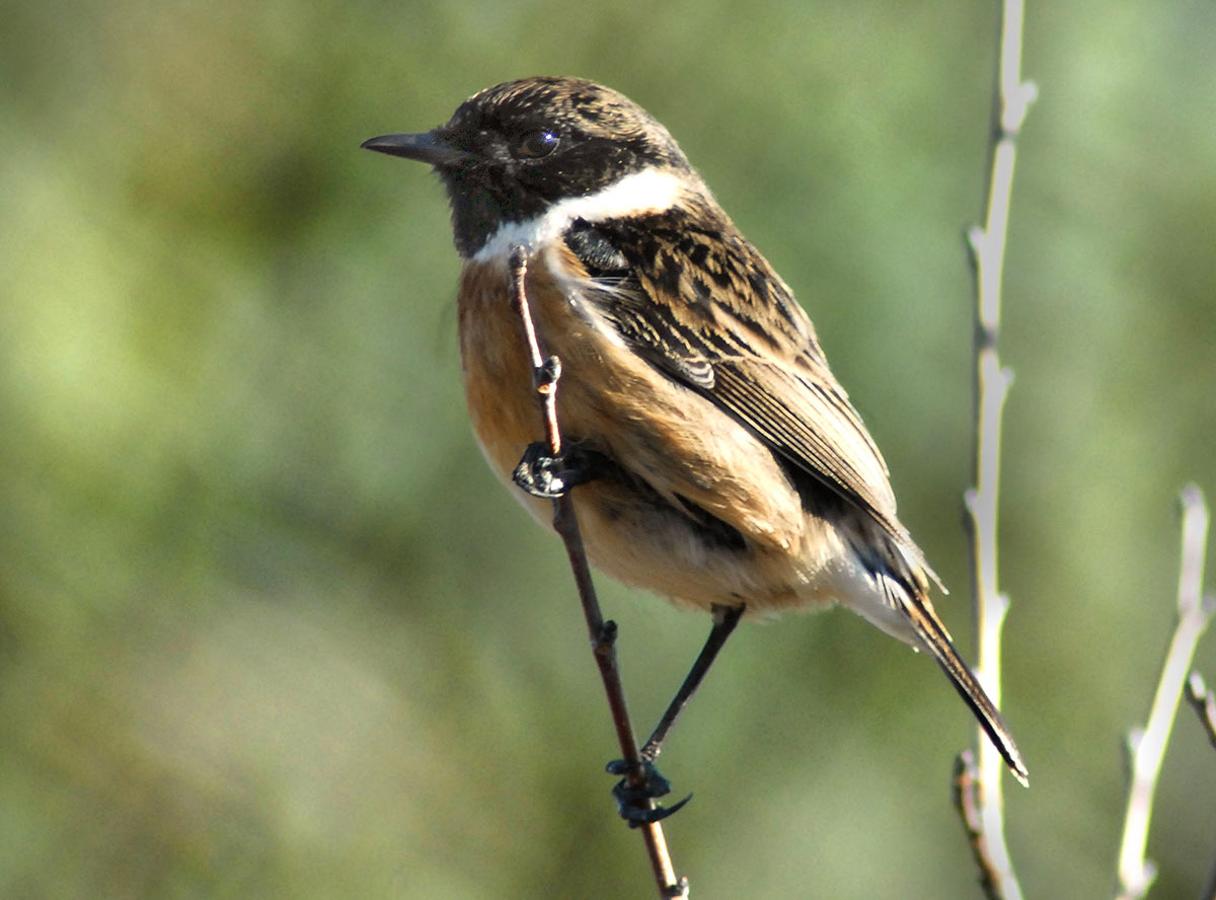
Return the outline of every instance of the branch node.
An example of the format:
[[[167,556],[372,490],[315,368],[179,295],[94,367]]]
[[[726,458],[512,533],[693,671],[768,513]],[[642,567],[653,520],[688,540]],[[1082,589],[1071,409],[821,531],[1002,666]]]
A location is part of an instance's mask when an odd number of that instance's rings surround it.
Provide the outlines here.
[[[608,654],[613,653],[618,634],[618,628],[617,623],[613,620],[608,620],[603,623],[596,636],[593,643],[593,648],[597,654]]]
[[[1128,765],[1129,773],[1133,769],[1135,757],[1144,739],[1145,731],[1143,727],[1136,726],[1129,729],[1125,737],[1125,748],[1128,758]]]
[[[980,225],[972,225],[965,231],[965,236],[973,264],[978,265],[985,256],[988,243],[988,237],[986,232]]]
[[[977,322],[974,342],[977,352],[988,350],[995,351],[998,345],[999,337],[999,326],[995,324],[989,324]]]
[[[561,376],[562,370],[560,358],[555,355],[549,355],[542,365],[536,372],[538,390],[545,390],[551,387],[555,387]]]
[[[1028,114],[1030,107],[1038,97],[1038,86],[1032,81],[1023,81],[1012,90],[1003,102],[1000,121],[1001,131],[1001,139],[1013,139],[1018,136]]]
[[[690,894],[689,883],[687,877],[681,877],[676,884],[668,888],[668,892],[667,897],[673,900],[688,900]]]

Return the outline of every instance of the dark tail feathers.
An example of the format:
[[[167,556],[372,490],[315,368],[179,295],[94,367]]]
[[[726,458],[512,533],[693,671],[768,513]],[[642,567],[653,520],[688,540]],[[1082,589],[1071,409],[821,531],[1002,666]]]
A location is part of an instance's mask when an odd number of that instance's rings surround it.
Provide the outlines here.
[[[967,704],[1017,780],[1024,786],[1028,786],[1028,771],[1009,729],[1000,713],[979,683],[971,670],[958,654],[944,629],[934,614],[917,598],[911,597],[903,590],[896,588],[889,591],[894,601],[911,623],[921,644],[928,649],[960,695]]]

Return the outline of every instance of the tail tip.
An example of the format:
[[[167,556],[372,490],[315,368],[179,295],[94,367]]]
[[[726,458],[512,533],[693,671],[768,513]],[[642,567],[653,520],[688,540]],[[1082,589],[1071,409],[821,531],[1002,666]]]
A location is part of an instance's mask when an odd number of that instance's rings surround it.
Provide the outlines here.
[[[1007,747],[1002,749],[1009,752],[1002,752],[1008,768],[1011,774],[1023,788],[1029,788],[1029,773],[1024,761],[1016,748],[1011,747]]]

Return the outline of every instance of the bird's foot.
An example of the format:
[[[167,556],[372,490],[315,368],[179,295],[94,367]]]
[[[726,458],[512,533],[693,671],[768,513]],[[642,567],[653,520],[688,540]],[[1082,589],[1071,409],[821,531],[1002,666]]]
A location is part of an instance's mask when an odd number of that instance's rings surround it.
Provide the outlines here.
[[[528,445],[512,476],[515,484],[530,495],[544,499],[557,499],[576,486],[595,479],[602,455],[573,444],[558,455],[551,454],[549,446],[541,441]]]
[[[613,760],[606,765],[606,772],[624,777],[611,789],[621,817],[633,828],[663,820],[683,808],[691,800],[692,794],[670,807],[662,807],[652,802],[671,793],[670,783],[649,760],[640,762],[641,778],[640,783],[630,776],[630,766],[623,760]]]

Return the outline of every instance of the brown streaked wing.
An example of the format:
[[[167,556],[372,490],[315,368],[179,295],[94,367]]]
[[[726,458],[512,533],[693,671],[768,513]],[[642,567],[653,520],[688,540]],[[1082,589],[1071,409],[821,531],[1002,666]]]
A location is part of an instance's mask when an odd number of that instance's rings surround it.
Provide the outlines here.
[[[897,518],[884,460],[846,394],[830,372],[807,316],[766,260],[719,211],[711,229],[678,210],[644,220],[618,220],[595,224],[593,240],[610,244],[628,263],[627,268],[602,269],[589,264],[588,273],[612,286],[596,294],[593,301],[638,353],[669,376],[699,393],[751,429],[777,453],[866,512],[904,548],[921,556]]]

